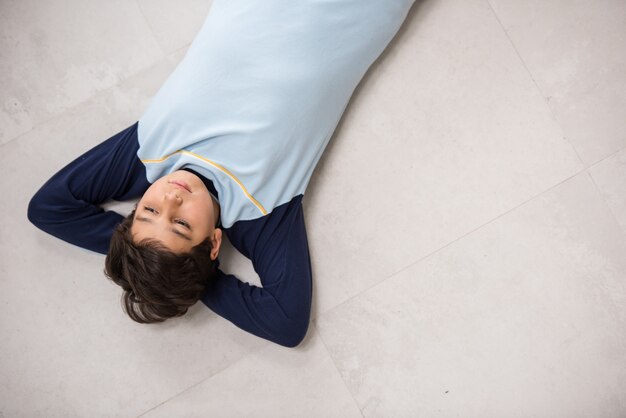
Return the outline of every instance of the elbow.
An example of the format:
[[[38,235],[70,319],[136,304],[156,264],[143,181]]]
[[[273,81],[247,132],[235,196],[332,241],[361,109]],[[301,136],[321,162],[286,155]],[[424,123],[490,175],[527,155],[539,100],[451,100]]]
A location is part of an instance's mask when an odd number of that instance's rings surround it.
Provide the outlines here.
[[[309,319],[307,316],[306,320],[296,321],[291,322],[287,325],[282,328],[278,338],[275,339],[275,342],[280,345],[289,348],[294,348],[300,345],[305,338],[309,327]]]
[[[276,342],[285,347],[294,348],[300,345],[305,338],[309,328],[311,307],[311,294],[309,293],[306,298],[302,300],[300,304],[297,305],[297,308],[289,312],[289,319],[285,320],[279,321],[280,325],[276,330],[276,334],[281,336]]]
[[[41,192],[37,192],[31,199],[28,205],[27,213],[27,217],[30,222],[34,225],[41,229],[45,224],[45,211],[44,207],[46,202],[41,194]]]
[[[40,189],[39,189],[31,199],[28,205],[27,212],[27,217],[30,222],[41,230],[45,231],[58,221],[59,216],[64,215],[65,213],[64,207],[59,203],[58,194],[45,185]]]

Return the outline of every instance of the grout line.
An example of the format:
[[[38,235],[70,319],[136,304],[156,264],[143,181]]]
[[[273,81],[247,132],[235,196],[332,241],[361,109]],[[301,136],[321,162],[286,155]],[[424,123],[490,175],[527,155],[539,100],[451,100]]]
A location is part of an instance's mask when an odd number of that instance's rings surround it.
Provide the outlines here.
[[[191,43],[191,41],[173,51],[167,54],[166,57],[169,58],[177,54],[178,52],[187,48],[190,47]]]
[[[33,131],[37,127],[50,121],[66,112],[74,106],[65,109],[57,114],[52,114],[47,118],[34,124],[31,128],[17,135],[10,139],[6,142],[0,145],[0,150],[3,150],[4,147],[20,138]]]
[[[375,283],[335,306],[327,310],[316,315],[315,320],[333,311],[377,286],[381,285],[401,273],[428,258],[441,251],[482,228],[492,223],[523,206],[544,194],[549,192],[575,177],[587,171],[585,167],[550,187],[530,197],[519,204],[478,226],[464,234],[456,238],[443,246],[432,251],[394,272],[386,278],[380,281]]]
[[[47,118],[37,122],[29,129],[19,134],[0,146],[1,151],[4,147],[25,136],[41,126],[60,118],[82,106],[99,96],[107,94],[115,88],[119,86],[124,80],[118,79],[117,83],[101,90],[97,90],[91,95],[57,113],[52,114]],[[153,65],[155,65],[161,61],[156,61]]]
[[[619,229],[622,229],[621,225],[616,215],[609,205],[601,190],[598,186],[592,174],[589,170],[586,170],[586,173],[599,196],[606,209],[610,214],[611,218],[612,218]],[[622,231],[626,234],[625,230]]]
[[[612,211],[600,189],[594,179],[590,169],[618,153],[626,149],[626,146],[621,148],[599,160],[586,165],[575,146],[571,143],[565,134],[564,130],[557,118],[555,113],[549,105],[546,96],[542,91],[527,65],[496,12],[491,3],[493,0],[486,0],[494,16],[498,22],[523,65],[533,82],[537,90],[544,99],[552,117],[552,118],[559,127],[563,134],[563,138],[568,142],[576,154],[579,160],[585,168],[586,173],[592,182],[593,186],[601,197],[607,209],[619,227],[620,224],[614,212]]]
[[[192,384],[181,391],[173,395],[161,402],[147,410],[136,416],[136,418],[139,418],[163,405],[168,402],[180,396],[194,388],[211,379],[220,374],[226,370],[242,361],[253,353],[249,351],[244,353],[240,358],[220,369],[218,369],[212,374],[202,379],[197,382]],[[265,346],[261,346],[258,350],[263,350],[265,347],[270,345],[269,341]]]
[[[602,190],[598,185],[591,172],[591,169],[608,159],[612,157],[626,149],[626,146],[594,163],[589,167],[585,170],[596,191],[599,195],[606,208],[606,210],[610,213],[618,228],[622,230],[626,238],[626,230],[622,228],[622,227],[617,216],[612,209],[607,200],[602,192]]]
[[[62,110],[56,113],[50,113],[46,118],[39,121],[33,124],[31,128],[15,136],[6,142],[0,145],[0,151],[5,146],[17,140],[30,133],[40,126],[54,120],[84,104],[90,100],[107,91],[119,85],[122,81],[117,74],[115,76],[117,80],[115,84],[112,85],[100,90],[96,90],[93,94],[74,104],[66,107]]]
[[[364,417],[363,412],[357,402],[354,396],[347,385],[338,367],[336,362],[331,353],[318,328],[315,319],[313,322],[315,332],[322,342],[323,345],[336,370],[337,370],[339,377],[347,391],[361,415],[361,417]]]
[[[150,22],[147,18],[138,0],[135,0],[134,2],[140,14],[144,20],[144,22],[148,28],[150,33],[153,38],[153,40],[156,44],[161,52],[161,54],[164,58],[167,54],[164,48],[159,41],[155,33],[155,31]]]
[[[608,159],[611,158],[617,154],[621,152],[626,151],[626,146],[623,146],[610,154],[590,164],[586,169],[591,169],[596,166]]]
[[[560,130],[563,138],[568,142],[583,166],[586,164],[584,162],[575,146],[571,143],[567,137],[563,128],[557,118],[555,113],[549,104],[549,100],[542,91],[533,75],[509,34],[496,12],[491,3],[492,0],[485,0],[498,23],[509,41],[509,42],[536,88],[539,94],[543,100],[551,116],[552,120],[556,123]]]

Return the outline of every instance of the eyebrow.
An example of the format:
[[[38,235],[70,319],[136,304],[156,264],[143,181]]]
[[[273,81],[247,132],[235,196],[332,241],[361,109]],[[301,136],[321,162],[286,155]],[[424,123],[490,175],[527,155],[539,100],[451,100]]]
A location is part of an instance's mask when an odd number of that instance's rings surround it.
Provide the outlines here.
[[[182,233],[174,228],[173,227],[170,231],[183,238],[189,241],[193,241],[192,240],[189,236]],[[153,223],[153,221],[147,218],[143,217],[137,217],[136,220],[145,222],[149,223]]]

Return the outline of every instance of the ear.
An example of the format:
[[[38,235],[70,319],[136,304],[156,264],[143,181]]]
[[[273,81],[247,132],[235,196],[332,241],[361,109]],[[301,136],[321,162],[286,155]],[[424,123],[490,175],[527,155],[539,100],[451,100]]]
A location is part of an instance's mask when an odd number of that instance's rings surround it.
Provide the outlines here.
[[[212,250],[211,248],[210,256],[211,260],[216,260],[218,256],[222,241],[222,230],[219,228],[215,228],[211,240]]]

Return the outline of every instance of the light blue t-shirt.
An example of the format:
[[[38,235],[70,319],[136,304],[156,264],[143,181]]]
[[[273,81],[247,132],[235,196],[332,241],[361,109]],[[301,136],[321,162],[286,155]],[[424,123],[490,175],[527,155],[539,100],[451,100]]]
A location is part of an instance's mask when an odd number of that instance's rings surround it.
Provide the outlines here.
[[[397,32],[414,1],[407,0],[214,0],[205,22],[182,60],[155,96],[138,123],[139,158],[145,165],[149,182],[187,166],[213,181],[219,196],[222,226],[228,228],[237,221],[255,219],[269,213],[276,207],[305,192],[312,173],[341,117],[354,90],[367,70]]]

